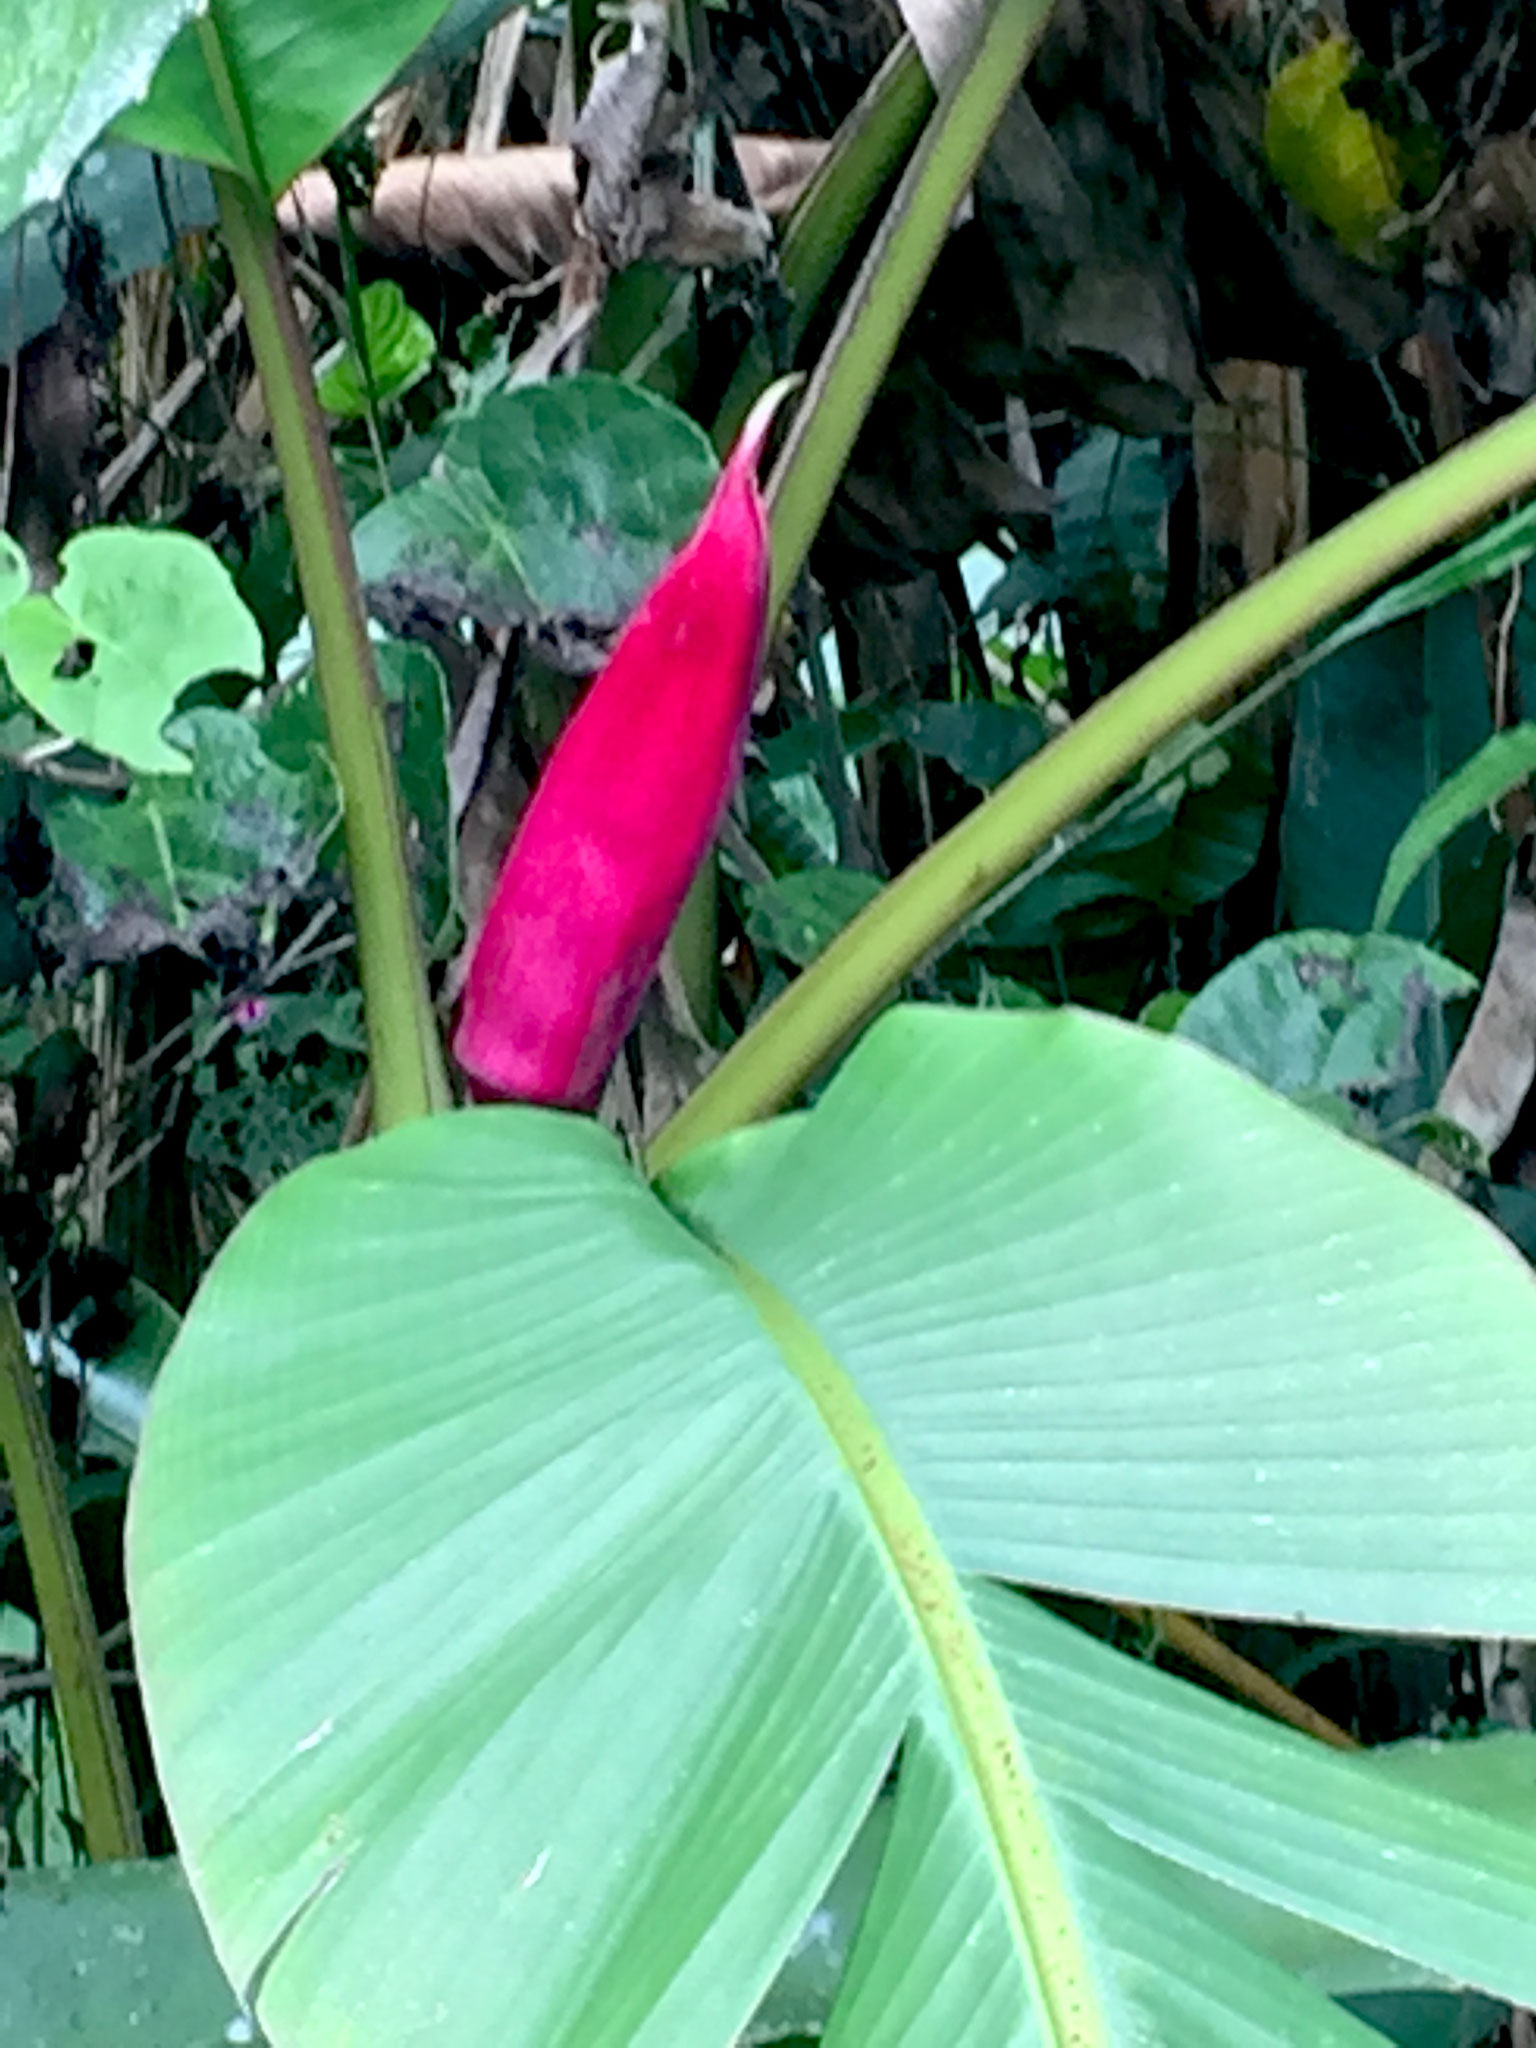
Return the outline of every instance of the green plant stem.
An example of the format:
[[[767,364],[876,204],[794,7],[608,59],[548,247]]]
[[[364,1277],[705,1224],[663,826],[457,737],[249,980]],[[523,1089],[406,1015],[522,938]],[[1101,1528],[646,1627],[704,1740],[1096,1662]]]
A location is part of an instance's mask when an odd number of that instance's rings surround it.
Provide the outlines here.
[[[381,492],[386,498],[392,494],[382,435],[382,415],[366,328],[361,284],[358,270],[356,236],[345,200],[342,175],[339,166],[331,171],[337,194],[337,244],[341,260],[349,340],[360,369],[366,408],[366,426]]]
[[[341,794],[369,1043],[375,1129],[384,1129],[447,1104],[450,1094],[431,1006],[406,855],[400,805],[345,514],[270,208],[244,180],[215,170],[213,177],[223,227],[269,412],[302,591],[314,635],[317,676]]]
[[[738,1042],[657,1137],[648,1162],[659,1173],[695,1146],[776,1110],[881,1006],[918,963],[1051,837],[1189,719],[1204,713],[1316,626],[1417,558],[1536,482],[1536,404],[1529,404],[1393,490],[1230,601],[1136,673],[1000,786],[991,797],[885,889]]]
[[[787,222],[780,255],[780,277],[792,300],[788,335],[797,345],[868,215],[894,179],[934,109],[936,95],[909,34],[894,47],[840,131]]]
[[[0,1254],[0,1458],[7,1473],[53,1681],[53,1695],[73,1767],[87,1852],[94,1861],[134,1859],[144,1855],[133,1785],[64,1488],[15,1303]]]
[[[790,431],[769,486],[773,557],[770,614],[775,615],[798,575],[898,341],[949,231],[950,222],[1050,16],[1052,0],[995,0],[979,38],[940,98],[845,303]]]
[[[797,204],[786,227],[778,254],[779,281],[789,304],[784,360],[791,360],[868,215],[894,181],[934,105],[934,93],[910,35],[893,50],[834,139],[829,152]],[[734,373],[712,429],[715,445],[722,454],[730,447],[753,402],[775,371],[765,334],[756,333]]]
[[[1265,1714],[1334,1749],[1355,1752],[1363,1746],[1355,1738],[1193,1618],[1173,1610],[1117,1604],[1117,1611],[1149,1631],[1154,1638],[1184,1660],[1207,1672],[1238,1697]]]
[[[450,1104],[451,1094],[431,1001],[406,851],[402,812],[345,510],[307,352],[292,298],[258,143],[238,76],[226,59],[219,7],[196,25],[213,95],[244,158],[244,176],[213,170],[215,195],[269,414],[297,569],[314,639],[317,678],[341,794],[369,1048],[372,1120],[377,1131]]]

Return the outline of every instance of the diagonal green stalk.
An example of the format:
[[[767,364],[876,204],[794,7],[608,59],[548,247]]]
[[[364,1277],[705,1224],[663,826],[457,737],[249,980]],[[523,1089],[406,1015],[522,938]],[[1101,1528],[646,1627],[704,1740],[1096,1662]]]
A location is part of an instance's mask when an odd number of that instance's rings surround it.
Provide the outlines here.
[[[1536,482],[1536,402],[1448,453],[1220,608],[1125,682],[998,788],[990,798],[886,888],[738,1042],[654,1140],[648,1165],[659,1173],[695,1146],[780,1108],[893,993],[907,974],[1058,831],[1188,720],[1208,710],[1310,631],[1415,559]]]
[[[94,1861],[135,1859],[144,1855],[133,1784],[62,1480],[14,1300],[0,1255],[0,1462],[8,1477],[53,1681],[53,1696],[73,1767],[87,1852]]]
[[[870,211],[889,186],[932,112],[936,96],[909,34],[893,49],[841,129],[787,224],[779,259],[782,282],[791,299],[789,337],[797,345]]]
[[[402,815],[346,517],[269,201],[257,181],[256,161],[242,102],[214,22],[204,19],[198,30],[214,90],[233,134],[245,138],[253,175],[212,174],[220,215],[268,408],[301,586],[314,637],[317,677],[341,794],[368,1034],[374,1128],[381,1129],[446,1105],[451,1095],[433,1016],[405,847]]]
[[[793,211],[778,254],[779,281],[790,306],[785,343],[786,360],[793,356],[868,215],[892,183],[935,104],[933,90],[910,36],[905,36],[891,53],[834,139],[829,152]],[[712,431],[717,449],[726,451],[775,367],[765,334],[754,334],[721,403]]]
[[[769,487],[773,553],[770,612],[775,615],[800,572],[876,391],[948,233],[951,220],[1050,16],[1052,0],[994,0],[980,33],[942,95],[855,280],[787,438]]]

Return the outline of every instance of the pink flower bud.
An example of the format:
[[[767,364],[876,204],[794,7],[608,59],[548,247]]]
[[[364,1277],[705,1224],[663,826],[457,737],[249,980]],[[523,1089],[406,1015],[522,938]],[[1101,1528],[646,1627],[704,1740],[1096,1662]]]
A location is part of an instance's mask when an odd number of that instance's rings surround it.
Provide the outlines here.
[[[504,862],[468,970],[453,1051],[476,1096],[591,1109],[626,1036],[695,872],[710,848],[737,776],[763,652],[769,569],[767,525],[756,466],[788,379],[761,397],[725,463],[697,528],[641,602],[551,753]]]

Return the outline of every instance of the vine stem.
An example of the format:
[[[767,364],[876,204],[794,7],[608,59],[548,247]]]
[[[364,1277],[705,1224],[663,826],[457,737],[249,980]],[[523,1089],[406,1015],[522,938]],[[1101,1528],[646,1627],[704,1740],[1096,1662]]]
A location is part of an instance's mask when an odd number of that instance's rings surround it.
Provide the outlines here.
[[[1308,633],[1430,549],[1458,534],[1536,481],[1536,401],[1454,449],[1225,604],[1122,684],[1010,777],[978,808],[891,883],[743,1036],[658,1134],[647,1157],[650,1172],[661,1173],[694,1147],[777,1110],[889,999],[905,977],[1054,835],[1189,720],[1206,712]]]

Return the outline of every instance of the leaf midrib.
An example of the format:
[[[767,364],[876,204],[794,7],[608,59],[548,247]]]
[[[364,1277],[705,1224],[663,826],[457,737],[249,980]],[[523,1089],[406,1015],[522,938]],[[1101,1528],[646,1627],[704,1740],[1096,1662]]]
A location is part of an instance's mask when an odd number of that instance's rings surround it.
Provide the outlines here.
[[[785,1364],[809,1395],[837,1453],[850,1472],[907,1606],[914,1635],[926,1653],[933,1681],[974,1784],[1003,1880],[1003,1894],[1018,1946],[1025,1954],[1039,2018],[1055,2048],[1111,2048],[1111,2040],[1075,1907],[1059,1863],[1054,1836],[1003,1691],[955,1571],[857,1386],[806,1317],[763,1274],[717,1241],[707,1240],[759,1317]]]

